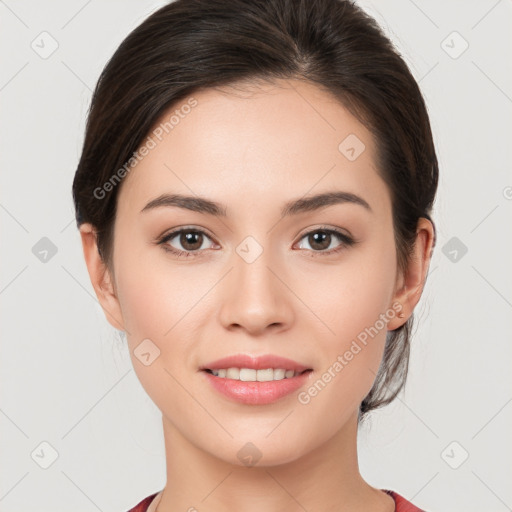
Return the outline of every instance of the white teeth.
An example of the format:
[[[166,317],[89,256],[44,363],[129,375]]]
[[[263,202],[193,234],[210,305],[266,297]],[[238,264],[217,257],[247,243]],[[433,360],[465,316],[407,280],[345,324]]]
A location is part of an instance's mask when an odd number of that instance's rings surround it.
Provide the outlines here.
[[[229,368],[227,369],[226,378],[235,379],[239,380],[240,374],[240,372],[238,368]]]
[[[256,381],[257,379],[257,370],[253,369],[240,368],[239,373],[239,380],[244,381]]]
[[[301,373],[292,371],[294,370],[276,369],[271,368],[258,370],[246,368],[237,368],[233,367],[231,368],[210,370],[214,375],[221,378],[226,378],[243,381],[255,381],[262,382],[276,380],[281,380],[285,378],[291,378]]]
[[[295,372],[293,370],[287,371],[284,369],[274,369],[273,372],[271,368],[267,370],[263,370],[267,372],[272,376],[267,380],[281,380],[285,378],[289,378],[294,376]]]

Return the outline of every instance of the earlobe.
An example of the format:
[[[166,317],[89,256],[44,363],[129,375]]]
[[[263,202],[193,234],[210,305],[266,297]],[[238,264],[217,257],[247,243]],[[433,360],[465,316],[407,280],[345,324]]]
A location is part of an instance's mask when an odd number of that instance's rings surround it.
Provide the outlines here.
[[[396,316],[388,325],[388,330],[392,330],[396,329],[405,323],[411,315],[421,296],[425,283],[431,259],[435,234],[433,225],[427,218],[420,218],[418,222],[415,245],[405,274],[401,276],[401,283],[394,296],[392,303],[400,303],[401,308]],[[396,304],[394,309],[398,309]]]
[[[125,330],[121,310],[114,283],[110,272],[107,266],[100,256],[97,245],[96,232],[93,226],[89,223],[85,223],[80,226],[80,233],[84,256],[90,279],[99,302],[104,312],[108,322],[115,328],[119,330]]]

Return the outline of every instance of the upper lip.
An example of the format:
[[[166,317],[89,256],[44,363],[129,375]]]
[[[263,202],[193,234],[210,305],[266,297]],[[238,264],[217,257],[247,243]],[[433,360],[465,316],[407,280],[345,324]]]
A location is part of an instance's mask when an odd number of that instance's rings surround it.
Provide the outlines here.
[[[267,354],[259,356],[253,356],[246,354],[238,354],[231,356],[225,357],[208,363],[200,367],[200,370],[225,369],[235,367],[235,368],[264,369],[272,368],[279,369],[292,370],[296,372],[301,372],[312,369],[293,360],[276,355],[271,354]]]

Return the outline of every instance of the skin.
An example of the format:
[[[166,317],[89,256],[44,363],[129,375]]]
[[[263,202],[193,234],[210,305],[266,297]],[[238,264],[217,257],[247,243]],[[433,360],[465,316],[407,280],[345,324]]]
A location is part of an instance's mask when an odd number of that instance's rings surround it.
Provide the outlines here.
[[[198,103],[127,176],[120,187],[114,233],[113,268],[109,269],[98,255],[93,226],[83,223],[80,232],[89,275],[107,319],[115,328],[126,331],[133,366],[142,386],[162,412],[168,479],[158,504],[158,512],[194,510],[295,511],[394,511],[394,499],[365,482],[359,471],[357,457],[357,414],[360,403],[372,387],[383,354],[386,332],[406,323],[422,293],[433,247],[433,226],[427,219],[419,219],[414,255],[405,274],[398,270],[388,188],[376,170],[375,143],[370,132],[333,97],[314,85],[291,79],[244,89],[207,89],[193,95]],[[307,390],[349,347],[358,334],[374,322],[398,300],[406,316],[396,316],[307,404],[300,403],[295,392],[270,405],[250,405],[235,403],[212,389],[198,367],[218,358],[238,353],[257,355],[272,353],[293,359],[314,369],[302,391]],[[284,218],[279,217],[284,202],[336,189],[356,194],[370,203],[371,213],[358,204],[342,203]],[[177,193],[204,197],[225,204],[227,215],[224,219],[176,207],[163,207],[140,213],[146,204],[163,193]],[[177,258],[155,242],[176,227],[203,229],[208,233],[191,249],[177,236],[166,244],[194,254]],[[334,235],[322,247],[305,234],[320,228],[338,228],[359,241],[337,253],[324,254],[344,243]],[[354,162],[347,159],[337,147],[351,133],[365,143],[365,150]],[[160,349],[160,355],[147,367],[134,355],[135,348],[147,337]],[[248,235],[258,241],[263,251],[253,263],[247,263],[235,250]],[[236,455],[250,441],[262,454],[255,466],[246,466]]]

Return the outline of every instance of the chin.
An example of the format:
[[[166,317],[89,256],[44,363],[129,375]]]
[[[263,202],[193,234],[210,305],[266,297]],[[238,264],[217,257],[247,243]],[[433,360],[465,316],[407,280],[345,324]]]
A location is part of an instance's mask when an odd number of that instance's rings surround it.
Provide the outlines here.
[[[281,436],[275,433],[266,438],[267,431],[264,433],[260,433],[253,435],[243,435],[227,442],[228,446],[222,446],[220,452],[218,444],[215,450],[210,452],[212,456],[222,460],[229,464],[242,467],[272,467],[290,463],[296,461],[307,447],[300,446],[301,439],[296,439],[287,435],[285,431]]]

